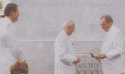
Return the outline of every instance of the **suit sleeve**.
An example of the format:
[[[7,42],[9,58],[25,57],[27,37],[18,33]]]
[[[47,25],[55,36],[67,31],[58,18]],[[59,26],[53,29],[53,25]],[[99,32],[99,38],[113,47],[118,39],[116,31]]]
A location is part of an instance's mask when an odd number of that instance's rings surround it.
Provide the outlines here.
[[[124,54],[125,50],[124,49],[124,40],[123,35],[121,31],[117,32],[117,33],[114,38],[113,41],[113,45],[114,49],[113,50],[106,53],[106,57],[110,60],[118,57],[123,54]]]
[[[23,59],[22,50],[18,40],[12,33],[7,32],[7,33],[4,38],[6,47],[9,48],[10,51],[18,61],[23,61]]]
[[[74,62],[78,59],[77,58],[71,55],[69,55],[69,51],[70,52],[67,47],[67,41],[65,39],[63,42],[59,42],[58,45],[59,53],[59,57],[62,62],[70,66],[71,64],[72,66],[73,62]],[[67,55],[67,53],[68,53],[68,54]]]

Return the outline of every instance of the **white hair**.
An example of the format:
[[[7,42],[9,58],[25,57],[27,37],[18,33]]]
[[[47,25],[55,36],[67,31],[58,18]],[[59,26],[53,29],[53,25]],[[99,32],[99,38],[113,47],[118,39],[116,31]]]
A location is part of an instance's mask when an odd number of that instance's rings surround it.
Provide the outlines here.
[[[75,23],[74,24],[73,20],[69,19],[67,20],[63,23],[63,28],[65,28],[69,26],[73,26]]]

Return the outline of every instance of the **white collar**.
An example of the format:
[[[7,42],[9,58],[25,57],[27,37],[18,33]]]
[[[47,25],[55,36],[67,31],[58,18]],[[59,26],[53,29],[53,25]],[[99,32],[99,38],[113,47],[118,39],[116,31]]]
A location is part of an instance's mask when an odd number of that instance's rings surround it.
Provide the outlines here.
[[[8,24],[12,23],[11,19],[7,17],[5,17],[5,18],[8,23]]]
[[[63,30],[62,29],[62,33],[63,33],[67,36],[69,35]]]
[[[114,26],[113,24],[106,33],[110,34],[108,33],[112,32],[112,30]]]

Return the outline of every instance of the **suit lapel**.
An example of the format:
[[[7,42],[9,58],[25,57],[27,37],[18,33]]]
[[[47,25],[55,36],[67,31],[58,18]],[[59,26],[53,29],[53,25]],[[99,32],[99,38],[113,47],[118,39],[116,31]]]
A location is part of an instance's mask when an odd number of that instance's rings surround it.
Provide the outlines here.
[[[108,35],[106,39],[104,37],[103,46],[102,44],[103,53],[108,50],[109,42],[110,44],[114,36],[115,30],[114,25],[111,30],[110,31],[109,33],[108,31]]]
[[[70,51],[71,49],[76,56],[76,50],[74,49],[74,45],[73,44],[70,40],[69,37],[68,39],[70,43],[69,46],[70,44],[71,48]]]

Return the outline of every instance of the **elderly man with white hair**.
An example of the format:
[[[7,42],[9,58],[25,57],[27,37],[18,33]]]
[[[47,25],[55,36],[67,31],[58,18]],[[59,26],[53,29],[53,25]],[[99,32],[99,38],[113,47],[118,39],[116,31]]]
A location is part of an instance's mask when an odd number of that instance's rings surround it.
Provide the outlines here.
[[[78,57],[77,56],[76,51],[73,46],[69,38],[69,37],[73,32],[75,29],[75,22],[74,24],[73,20],[69,19],[67,20],[63,23],[63,29],[58,35],[55,40],[54,48],[55,52],[55,73],[53,74],[76,74],[76,63],[79,63],[80,62],[80,58]]]

